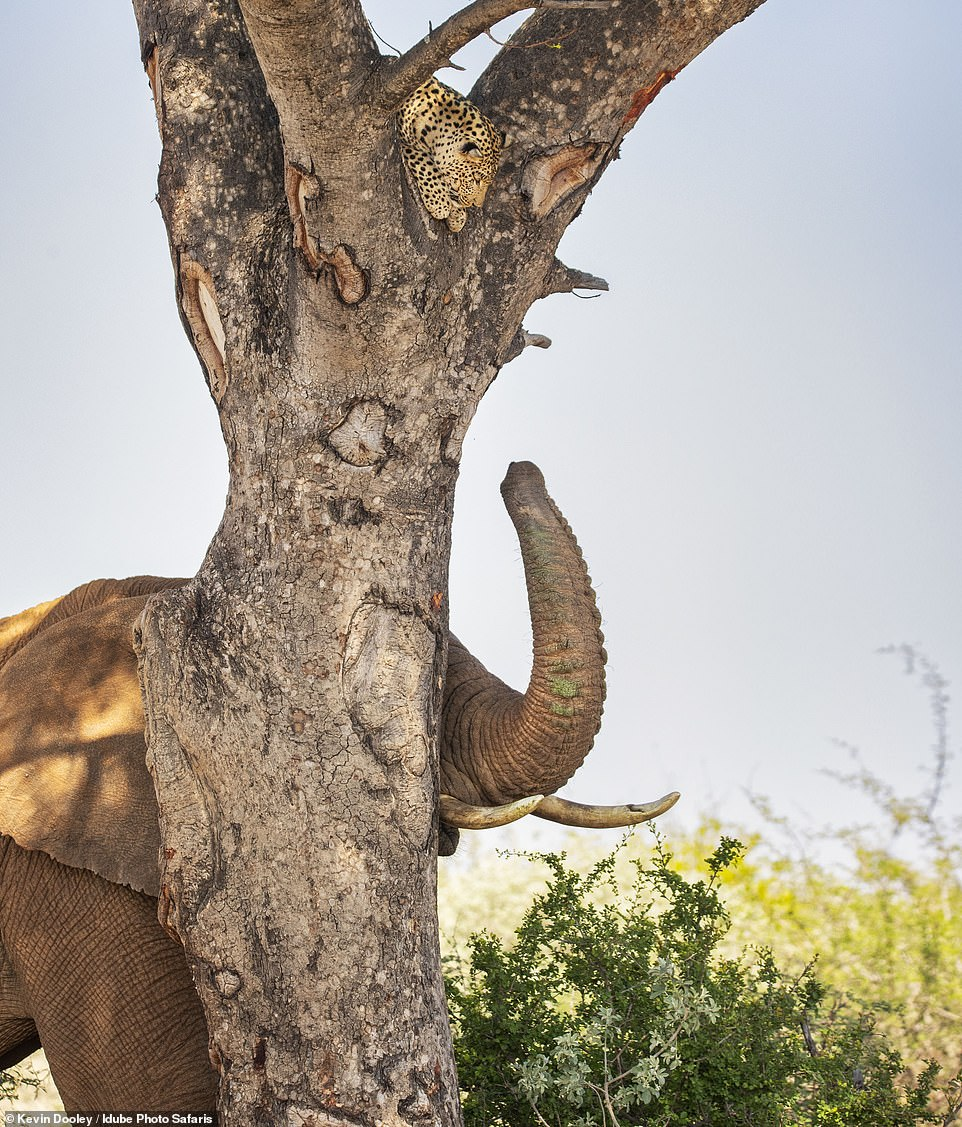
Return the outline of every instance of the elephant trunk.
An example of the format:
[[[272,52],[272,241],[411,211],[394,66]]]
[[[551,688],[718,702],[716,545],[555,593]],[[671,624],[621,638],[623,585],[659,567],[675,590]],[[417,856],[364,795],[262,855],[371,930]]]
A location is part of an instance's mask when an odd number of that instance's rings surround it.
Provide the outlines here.
[[[600,724],[604,695],[604,650],[599,615],[587,570],[573,533],[546,491],[544,480],[536,465],[513,462],[500,489],[519,538],[526,579],[533,634],[533,663],[527,692],[520,694],[495,677],[456,640],[451,637],[443,714],[441,758],[441,791],[471,803],[505,803],[525,795],[553,793],[573,775],[589,751]]]

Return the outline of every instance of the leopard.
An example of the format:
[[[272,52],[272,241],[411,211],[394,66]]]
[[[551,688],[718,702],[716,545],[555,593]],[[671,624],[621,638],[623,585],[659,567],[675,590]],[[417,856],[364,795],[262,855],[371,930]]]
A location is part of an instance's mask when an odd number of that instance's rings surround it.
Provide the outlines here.
[[[500,155],[507,138],[484,114],[459,92],[432,77],[416,89],[397,111],[403,159],[427,211],[435,220],[443,220],[452,232],[459,232],[466,223],[468,206],[481,207],[497,171]]]

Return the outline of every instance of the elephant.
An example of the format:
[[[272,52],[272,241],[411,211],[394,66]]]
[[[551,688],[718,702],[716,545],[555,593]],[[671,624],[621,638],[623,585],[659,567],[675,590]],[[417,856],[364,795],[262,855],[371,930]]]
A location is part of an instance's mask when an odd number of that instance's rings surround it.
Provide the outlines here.
[[[0,1066],[9,1067],[42,1044],[67,1111],[214,1112],[218,1077],[209,1062],[207,1028],[181,946],[157,922],[160,841],[155,793],[145,762],[145,724],[131,631],[151,595],[189,580],[139,576],[88,582],[62,597],[0,621]],[[605,654],[594,592],[576,540],[532,463],[512,463],[501,490],[520,539],[529,598],[534,654],[529,686],[523,695],[501,682],[451,636],[440,728],[441,853],[453,852],[458,827],[497,823],[530,811],[574,825],[625,824],[647,820],[674,804],[677,792],[648,805],[586,808],[553,796],[583,762],[601,722]]]

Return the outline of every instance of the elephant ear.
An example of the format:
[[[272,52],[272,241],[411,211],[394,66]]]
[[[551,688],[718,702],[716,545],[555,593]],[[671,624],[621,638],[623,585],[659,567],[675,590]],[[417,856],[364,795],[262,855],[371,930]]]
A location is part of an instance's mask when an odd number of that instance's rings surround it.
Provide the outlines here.
[[[135,655],[132,646],[132,628],[149,595],[130,592],[159,590],[184,581],[139,577],[124,581],[96,581],[49,605],[50,611],[38,619],[38,608],[23,613],[23,629],[17,630],[14,618],[1,622],[14,644],[3,649],[0,670],[0,830],[26,849],[43,851],[61,863],[94,872],[106,879],[155,896],[159,894],[159,830],[155,793],[145,760],[144,721]]]

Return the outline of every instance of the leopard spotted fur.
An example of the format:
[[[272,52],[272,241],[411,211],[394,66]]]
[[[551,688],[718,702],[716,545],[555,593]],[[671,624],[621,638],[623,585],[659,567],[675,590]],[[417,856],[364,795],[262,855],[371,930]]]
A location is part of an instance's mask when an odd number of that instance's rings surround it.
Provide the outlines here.
[[[420,86],[403,104],[398,114],[403,158],[428,213],[437,220],[445,220],[449,229],[456,232],[465,227],[467,206],[482,206],[487,190],[496,174],[504,136],[485,115],[457,91],[432,78]]]

